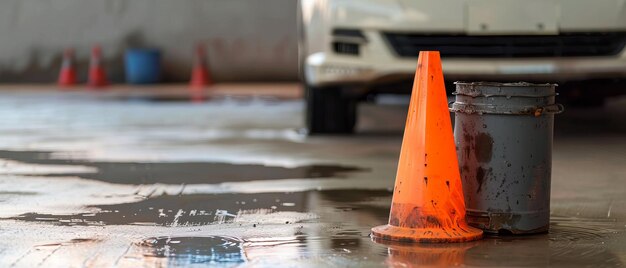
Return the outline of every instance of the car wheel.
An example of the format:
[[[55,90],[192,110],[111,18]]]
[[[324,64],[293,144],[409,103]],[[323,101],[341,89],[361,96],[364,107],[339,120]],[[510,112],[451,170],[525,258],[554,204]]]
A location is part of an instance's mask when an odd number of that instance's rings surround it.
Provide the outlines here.
[[[306,86],[306,122],[309,134],[338,134],[353,133],[356,122],[357,100],[353,97],[347,96],[342,88],[337,86],[312,87]]]

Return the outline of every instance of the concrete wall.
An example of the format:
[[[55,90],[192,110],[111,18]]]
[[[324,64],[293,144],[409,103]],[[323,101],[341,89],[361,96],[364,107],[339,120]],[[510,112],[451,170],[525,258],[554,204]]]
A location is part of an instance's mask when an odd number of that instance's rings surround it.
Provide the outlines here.
[[[142,46],[160,48],[163,53],[164,77],[165,81],[186,81],[189,75],[194,44],[199,41],[206,42],[209,61],[213,77],[218,81],[252,81],[293,80],[297,79],[296,0],[1,0],[0,5],[0,82],[55,82],[60,66],[62,49],[73,46],[76,50],[81,80],[85,78],[90,47],[97,43],[102,45],[108,71],[113,81],[123,81],[123,54],[125,48]]]

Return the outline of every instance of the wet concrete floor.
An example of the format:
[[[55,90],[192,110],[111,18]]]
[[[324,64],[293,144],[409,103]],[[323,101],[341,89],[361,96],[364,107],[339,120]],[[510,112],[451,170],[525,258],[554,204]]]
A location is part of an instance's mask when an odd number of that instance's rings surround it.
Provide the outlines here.
[[[368,230],[387,221],[406,109],[406,104],[361,105],[358,132],[355,136],[305,137],[300,130],[303,104],[300,99],[244,98],[220,98],[199,105],[176,101],[139,101],[135,98],[106,98],[66,92],[12,92],[0,92],[0,267],[183,267],[204,266],[235,267],[259,266],[284,267],[354,267],[471,266],[508,267],[531,266],[581,267],[621,267],[626,263],[626,166],[626,98],[613,100],[605,108],[583,109],[570,108],[556,119],[553,165],[551,224],[549,233],[523,236],[489,236],[480,241],[456,244],[430,244],[414,245],[373,243]]]

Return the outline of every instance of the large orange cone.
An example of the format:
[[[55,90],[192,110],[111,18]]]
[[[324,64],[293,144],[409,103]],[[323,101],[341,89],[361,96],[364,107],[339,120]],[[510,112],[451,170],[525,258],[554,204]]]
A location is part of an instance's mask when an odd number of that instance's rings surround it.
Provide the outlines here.
[[[100,88],[105,86],[109,84],[108,82],[106,73],[102,65],[102,59],[101,50],[100,46],[94,46],[92,49],[90,63],[89,72],[88,85],[93,88]]]
[[[76,76],[77,78],[76,71],[74,65],[74,53],[73,49],[65,49],[63,56],[63,60],[61,70],[57,81],[59,86],[64,87],[70,87],[76,85]]]
[[[449,111],[446,96],[439,52],[433,51],[422,51],[419,55],[418,64],[406,124],[395,184],[389,220],[389,224],[372,228],[372,235],[376,238],[387,240],[407,242],[458,242],[475,240],[482,237],[482,231],[468,226],[465,219],[465,206]]]
[[[203,44],[198,44],[196,48],[193,61],[192,72],[191,76],[190,83],[191,96],[193,101],[201,101],[206,98],[205,93],[205,87],[210,86],[213,82],[210,76],[208,67],[205,60],[206,54],[205,48]]]

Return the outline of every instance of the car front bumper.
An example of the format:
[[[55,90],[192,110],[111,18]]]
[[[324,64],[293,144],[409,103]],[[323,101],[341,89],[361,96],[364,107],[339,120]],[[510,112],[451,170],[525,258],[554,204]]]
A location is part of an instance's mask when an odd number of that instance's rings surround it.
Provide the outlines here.
[[[449,80],[517,80],[555,82],[579,80],[611,78],[626,78],[626,57],[618,57],[538,59],[443,59],[442,62],[445,78]],[[307,83],[313,86],[319,86],[329,84],[364,84],[399,78],[405,78],[413,76],[416,69],[417,59],[397,59],[386,62],[370,62],[354,57],[338,55],[332,55],[332,53],[317,53],[308,57],[305,67]]]
[[[442,57],[443,70],[445,78],[449,80],[494,80],[498,81],[509,80],[560,82],[578,80],[614,78],[626,78],[626,54],[623,49],[622,52],[611,56],[581,57],[520,58],[450,58]],[[409,78],[414,74],[417,62],[417,54],[415,58],[398,56],[380,32],[375,30],[364,30],[363,33],[368,43],[361,45],[359,55],[345,55],[330,51],[318,52],[307,56],[304,67],[305,75],[308,85],[319,86],[330,84],[360,84],[375,83],[382,80]]]

